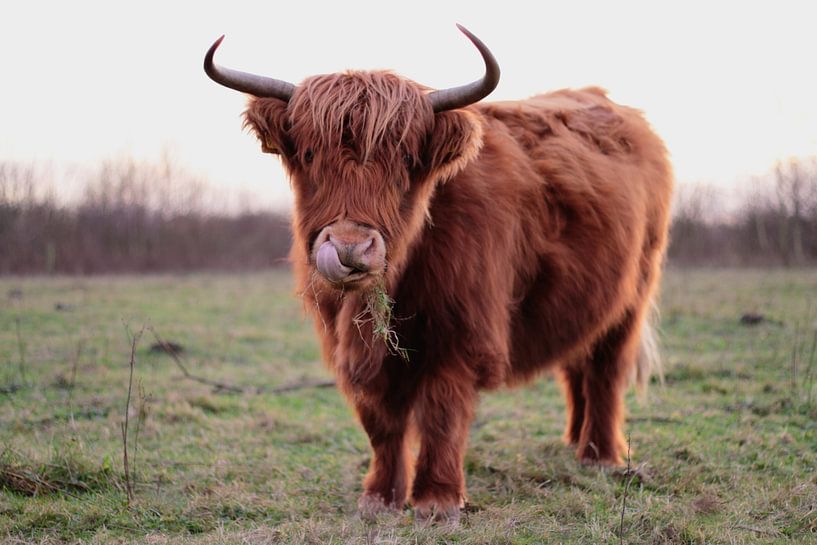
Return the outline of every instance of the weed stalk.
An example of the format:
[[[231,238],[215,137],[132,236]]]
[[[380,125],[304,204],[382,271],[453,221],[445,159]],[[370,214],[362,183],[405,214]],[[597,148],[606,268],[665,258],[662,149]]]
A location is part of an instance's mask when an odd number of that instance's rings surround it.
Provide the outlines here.
[[[84,342],[81,338],[77,344],[76,352],[72,362],[72,367],[70,377],[67,384],[68,392],[68,397],[67,402],[69,411],[70,425],[73,430],[75,428],[75,424],[73,404],[73,398],[76,381],[77,372],[80,359],[82,354]]]
[[[795,325],[794,341],[791,354],[791,363],[790,374],[791,386],[792,400],[796,405],[798,398],[797,370],[800,348],[800,322],[798,321]]]
[[[812,404],[812,397],[814,374],[814,369],[817,353],[817,329],[816,327],[812,337],[812,341],[810,349],[809,361],[805,372],[804,383],[806,390],[806,406],[811,410]]]
[[[622,497],[622,502],[619,525],[619,541],[620,545],[623,545],[624,525],[624,521],[626,506],[626,502],[629,488],[634,476],[631,467],[631,434],[628,432],[627,445],[627,467],[626,474],[628,477],[626,481],[624,491]]]
[[[140,432],[143,428],[148,412],[148,404],[150,400],[148,395],[146,395],[142,381],[140,378],[138,385],[138,394],[137,417],[134,438],[134,445],[132,465],[132,470],[133,480],[135,481],[138,475],[137,470],[137,458],[139,451],[139,440]]]
[[[121,428],[123,445],[123,462],[126,492],[127,506],[129,507],[134,497],[133,486],[129,464],[128,441],[129,419],[130,405],[132,394],[133,377],[135,365],[135,354],[137,345],[144,331],[144,325],[135,335],[131,335],[126,325],[126,330],[131,340],[131,346],[129,362],[129,371],[128,388],[125,409],[124,420],[121,424]]]
[[[26,346],[21,333],[21,321],[19,316],[15,316],[15,327],[19,358],[19,373],[21,382],[24,386],[27,382],[26,371]]]

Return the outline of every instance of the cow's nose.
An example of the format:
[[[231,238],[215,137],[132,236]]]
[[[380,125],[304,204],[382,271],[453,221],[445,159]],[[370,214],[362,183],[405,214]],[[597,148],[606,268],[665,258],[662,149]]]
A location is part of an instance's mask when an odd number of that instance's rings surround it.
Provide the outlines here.
[[[371,237],[361,242],[347,242],[338,239],[330,234],[329,241],[336,249],[339,261],[343,266],[352,268],[358,271],[367,272],[371,269],[371,260],[375,239]]]
[[[385,271],[386,261],[386,250],[384,237],[375,229],[367,225],[346,220],[340,220],[322,229],[318,234],[313,244],[313,258],[317,271],[330,282],[350,286],[372,275],[380,275]]]

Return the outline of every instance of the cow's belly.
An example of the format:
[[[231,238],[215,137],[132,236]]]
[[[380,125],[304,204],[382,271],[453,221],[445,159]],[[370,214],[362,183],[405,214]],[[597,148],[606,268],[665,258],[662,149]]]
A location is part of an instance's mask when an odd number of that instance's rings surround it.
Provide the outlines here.
[[[622,257],[622,260],[610,259],[598,261],[595,267],[573,268],[574,274],[570,275],[553,263],[546,259],[539,275],[531,284],[511,317],[510,353],[511,357],[511,374],[507,381],[512,383],[527,379],[537,372],[555,365],[579,350],[588,350],[598,337],[617,322],[631,306],[627,302],[634,303],[634,294],[629,287],[636,284],[638,256]]]

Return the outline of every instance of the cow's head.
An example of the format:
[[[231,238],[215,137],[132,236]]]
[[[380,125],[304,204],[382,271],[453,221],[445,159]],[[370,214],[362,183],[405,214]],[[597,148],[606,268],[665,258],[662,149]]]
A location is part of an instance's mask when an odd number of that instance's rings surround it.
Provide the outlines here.
[[[309,263],[331,286],[346,289],[364,286],[385,276],[388,271],[400,271],[411,245],[422,229],[435,185],[459,172],[478,152],[482,142],[482,128],[476,116],[462,108],[485,97],[498,85],[499,67],[487,47],[471,33],[460,27],[481,53],[487,68],[482,79],[460,87],[435,91],[389,72],[351,72],[310,77],[297,87],[287,82],[219,67],[213,63],[213,56],[223,37],[216,41],[205,56],[205,71],[215,82],[252,95],[245,117],[246,125],[255,132],[265,152],[279,154],[291,178],[296,200],[294,220],[295,244],[300,244]]]

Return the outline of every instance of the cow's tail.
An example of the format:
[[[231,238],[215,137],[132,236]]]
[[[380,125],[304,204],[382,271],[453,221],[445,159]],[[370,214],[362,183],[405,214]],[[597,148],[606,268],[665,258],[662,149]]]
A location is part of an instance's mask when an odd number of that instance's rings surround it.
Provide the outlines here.
[[[651,376],[655,375],[663,385],[663,368],[660,355],[659,344],[656,329],[656,325],[658,317],[658,311],[654,303],[650,303],[644,315],[641,331],[639,351],[636,363],[634,377],[637,391],[642,394],[646,392],[646,388],[650,380]]]

